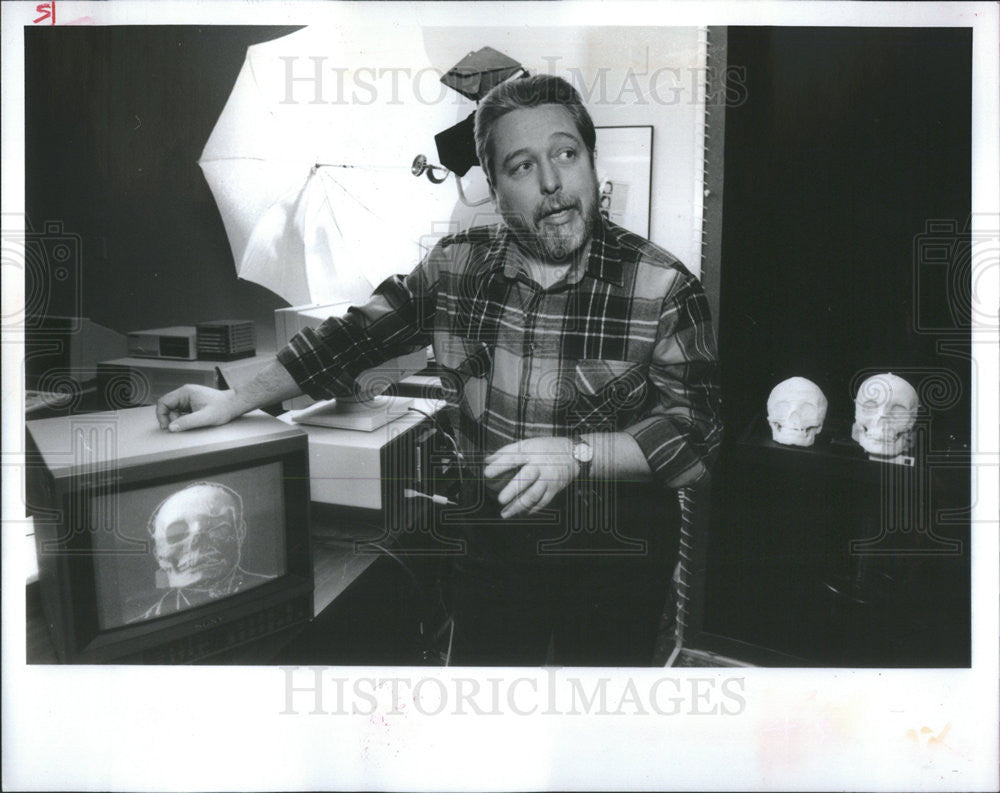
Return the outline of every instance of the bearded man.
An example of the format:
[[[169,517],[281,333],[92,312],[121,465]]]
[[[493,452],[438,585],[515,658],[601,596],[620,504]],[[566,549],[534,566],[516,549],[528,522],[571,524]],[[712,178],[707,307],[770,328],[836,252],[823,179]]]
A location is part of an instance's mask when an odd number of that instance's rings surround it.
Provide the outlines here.
[[[188,385],[162,398],[156,407],[161,427],[174,431],[225,422],[249,410],[303,393],[322,400],[354,393],[357,374],[390,358],[432,344],[448,398],[447,412],[456,445],[483,485],[469,503],[440,518],[465,548],[451,566],[450,588],[454,625],[451,662],[460,665],[648,665],[675,555],[678,518],[672,490],[705,477],[720,442],[721,426],[715,343],[707,301],[698,281],[670,253],[601,217],[598,207],[594,124],[577,91],[560,77],[538,75],[510,80],[494,88],[476,110],[475,146],[503,224],[472,229],[443,238],[410,274],[385,280],[367,303],[294,337],[268,369],[246,387],[220,392]]]

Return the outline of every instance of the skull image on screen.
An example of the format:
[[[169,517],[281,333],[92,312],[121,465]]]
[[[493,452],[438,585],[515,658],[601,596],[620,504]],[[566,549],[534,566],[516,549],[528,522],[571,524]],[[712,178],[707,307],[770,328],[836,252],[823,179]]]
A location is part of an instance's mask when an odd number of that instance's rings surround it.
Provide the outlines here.
[[[767,404],[767,416],[772,432],[772,439],[779,444],[808,447],[813,445],[816,437],[822,430],[828,406],[827,400],[818,386],[810,380],[800,377],[793,377],[780,382],[770,393]]]
[[[916,422],[919,405],[917,393],[907,381],[891,373],[873,375],[862,383],[855,400],[855,420],[852,430],[852,437],[871,455],[890,458],[906,453],[910,448],[912,440],[912,430]]]
[[[246,532],[241,498],[235,491],[219,483],[197,482],[173,494],[160,503],[151,516],[148,528],[155,545],[155,555],[160,568],[166,575],[168,586],[172,588],[192,587],[207,588],[223,585],[239,567],[241,548]]]

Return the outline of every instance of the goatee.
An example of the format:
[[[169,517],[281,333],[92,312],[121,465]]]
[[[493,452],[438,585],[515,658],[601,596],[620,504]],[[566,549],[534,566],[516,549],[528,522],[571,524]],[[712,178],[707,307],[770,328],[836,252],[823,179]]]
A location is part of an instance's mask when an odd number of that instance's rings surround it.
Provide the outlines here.
[[[579,201],[568,203],[553,203],[539,207],[531,223],[526,223],[522,215],[504,214],[505,221],[518,243],[529,255],[552,264],[566,263],[582,250],[593,235],[600,218],[595,201],[589,213],[585,213]],[[572,210],[578,214],[582,224],[574,222],[553,225],[544,223],[544,217],[555,212]]]

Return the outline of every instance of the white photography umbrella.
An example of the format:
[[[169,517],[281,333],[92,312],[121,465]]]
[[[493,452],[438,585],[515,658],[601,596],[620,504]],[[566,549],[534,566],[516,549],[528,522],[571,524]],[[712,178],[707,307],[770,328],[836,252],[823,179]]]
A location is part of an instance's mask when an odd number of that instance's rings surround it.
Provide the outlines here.
[[[419,24],[403,9],[397,24],[375,28],[354,22],[349,11],[337,28],[309,28],[251,47],[230,96],[198,161],[219,207],[240,277],[264,286],[294,305],[362,300],[389,274],[409,271],[429,245],[455,220],[455,192],[414,177],[409,167],[417,154],[434,155],[434,135],[469,114],[474,105],[440,83],[441,70],[428,62]]]

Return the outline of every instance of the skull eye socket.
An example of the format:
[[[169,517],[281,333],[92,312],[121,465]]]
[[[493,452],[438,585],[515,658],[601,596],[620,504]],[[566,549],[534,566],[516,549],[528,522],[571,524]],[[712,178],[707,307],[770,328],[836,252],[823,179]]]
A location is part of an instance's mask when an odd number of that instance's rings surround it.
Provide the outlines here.
[[[226,539],[234,533],[233,524],[227,520],[223,520],[208,527],[206,531],[213,540],[221,540]]]
[[[909,420],[911,412],[908,408],[901,404],[897,403],[897,404],[892,405],[888,412],[888,415],[893,418],[899,420]]]
[[[175,544],[181,542],[188,536],[189,530],[188,524],[183,521],[175,521],[167,526],[164,532],[164,537],[169,544]]]

